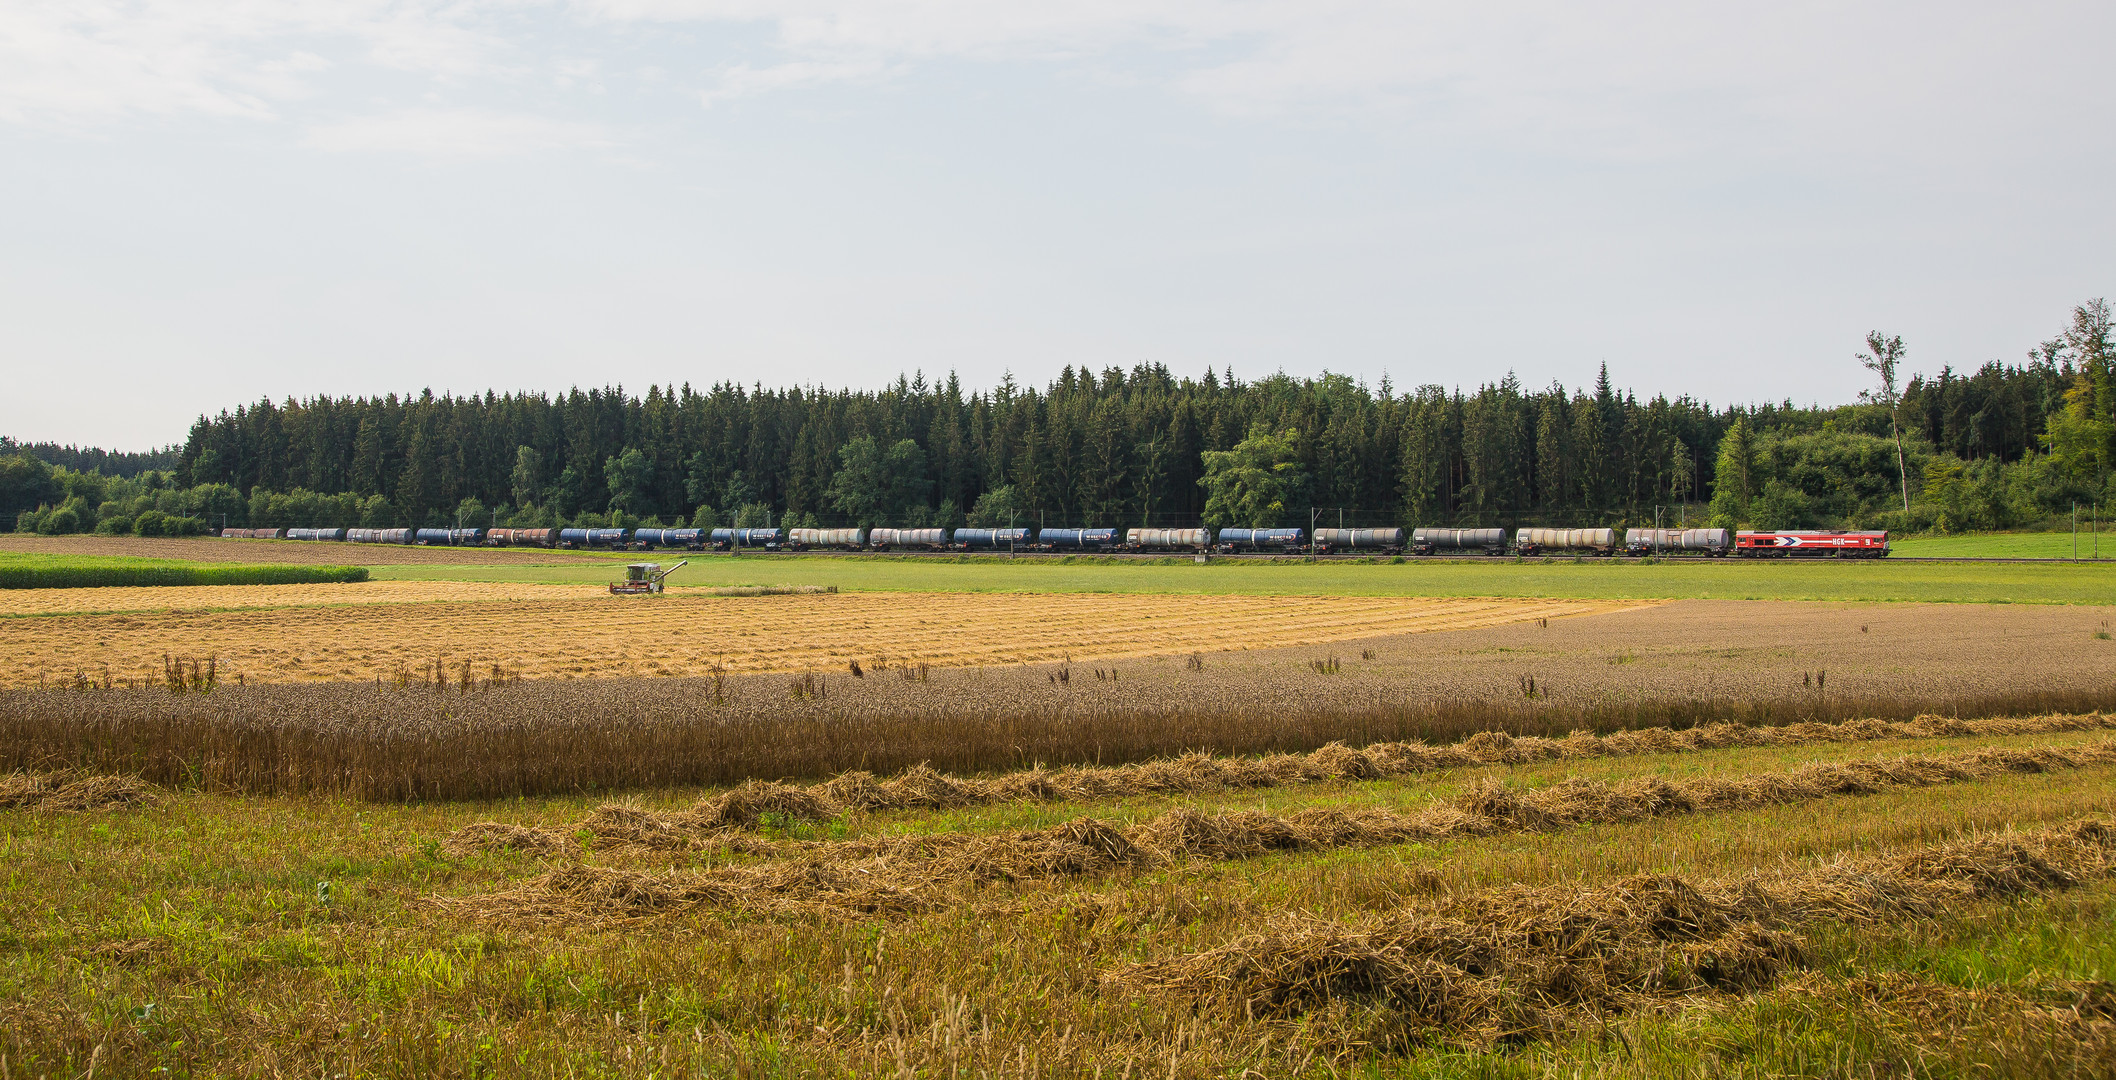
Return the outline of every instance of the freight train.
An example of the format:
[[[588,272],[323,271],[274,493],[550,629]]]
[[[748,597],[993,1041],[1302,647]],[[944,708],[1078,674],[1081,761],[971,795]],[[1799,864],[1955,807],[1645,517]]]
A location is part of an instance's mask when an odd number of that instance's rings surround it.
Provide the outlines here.
[[[1176,553],[1247,555],[1437,555],[1441,553],[1532,556],[1668,556],[1774,558],[1881,558],[1891,551],[1886,531],[1735,531],[1721,528],[1677,529],[1615,529],[1475,528],[1393,528],[1317,528],[1311,537],[1300,528],[970,528],[638,528],[479,529],[475,528],[224,529],[222,537],[440,546],[487,546],[606,550],[925,552]]]

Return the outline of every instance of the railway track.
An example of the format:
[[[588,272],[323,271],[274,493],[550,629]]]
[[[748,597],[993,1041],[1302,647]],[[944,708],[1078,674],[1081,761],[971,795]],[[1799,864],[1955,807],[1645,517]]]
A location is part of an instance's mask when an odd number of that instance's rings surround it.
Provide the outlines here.
[[[1819,563],[1872,564],[1884,560],[1873,558],[1838,558],[1830,556],[1796,556],[1765,558],[1667,553],[1655,556],[1603,555],[1544,555],[1526,556],[1467,553],[1425,555],[1373,553],[1292,554],[1244,553],[1209,553],[1210,561],[1271,562],[1336,562],[1359,563],[1400,558],[1407,564],[1424,562],[1485,563],[1635,562],[1650,559],[1695,563],[1751,564],[1756,563]],[[920,559],[972,557],[983,559],[1054,560],[1086,558],[1120,561],[1162,561],[1190,559],[1194,556],[1178,552],[959,552],[741,551],[722,554],[849,558],[862,559],[879,557]],[[1886,556],[1888,563],[2116,564],[2116,556],[2095,558],[1928,556]]]

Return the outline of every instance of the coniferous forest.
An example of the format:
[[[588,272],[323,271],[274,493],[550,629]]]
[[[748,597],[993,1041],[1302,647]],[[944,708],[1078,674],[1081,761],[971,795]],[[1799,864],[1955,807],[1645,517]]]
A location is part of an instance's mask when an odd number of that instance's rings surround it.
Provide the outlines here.
[[[1588,386],[1526,388],[1510,375],[1475,388],[1368,386],[1343,377],[1237,379],[1231,371],[1180,376],[1161,366],[1066,370],[1048,386],[971,388],[914,374],[880,391],[736,385],[574,389],[563,395],[401,396],[264,401],[198,419],[174,457],[0,443],[0,509],[31,531],[176,532],[219,526],[634,523],[788,524],[1306,525],[1311,519],[1365,525],[1699,523],[1777,527],[1864,525],[1907,531],[1991,529],[2029,524],[2102,499],[2116,451],[2110,310],[2099,300],[2079,306],[2059,334],[2018,362],[1991,362],[1970,373],[1919,374],[1840,406],[1725,405],[1614,386],[1605,366]],[[1902,347],[1875,335],[1872,351]]]

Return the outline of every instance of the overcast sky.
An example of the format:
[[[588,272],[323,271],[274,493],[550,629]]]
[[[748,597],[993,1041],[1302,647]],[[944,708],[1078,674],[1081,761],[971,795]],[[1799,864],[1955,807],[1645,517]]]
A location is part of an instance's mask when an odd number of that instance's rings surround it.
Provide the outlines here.
[[[907,371],[1043,384],[1065,364],[1353,376],[1473,387],[1513,371],[1531,385],[1589,383],[1603,361],[1621,386],[1729,400],[1848,401],[1865,377],[1851,358],[1869,328],[1903,334],[1916,370],[2018,360],[2086,298],[2116,293],[2108,47],[2116,5],[2101,3],[1533,3],[860,0],[608,0],[564,4],[489,0],[0,0],[0,434],[134,449],[181,440],[193,416],[262,397],[720,382],[876,387]]]

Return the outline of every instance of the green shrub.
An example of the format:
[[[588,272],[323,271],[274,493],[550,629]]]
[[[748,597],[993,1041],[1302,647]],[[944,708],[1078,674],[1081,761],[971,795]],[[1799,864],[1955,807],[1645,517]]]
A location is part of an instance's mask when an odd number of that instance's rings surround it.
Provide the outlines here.
[[[135,535],[146,537],[170,537],[199,535],[205,532],[205,523],[198,518],[172,515],[156,510],[148,510],[141,513],[133,523],[132,530]]]

